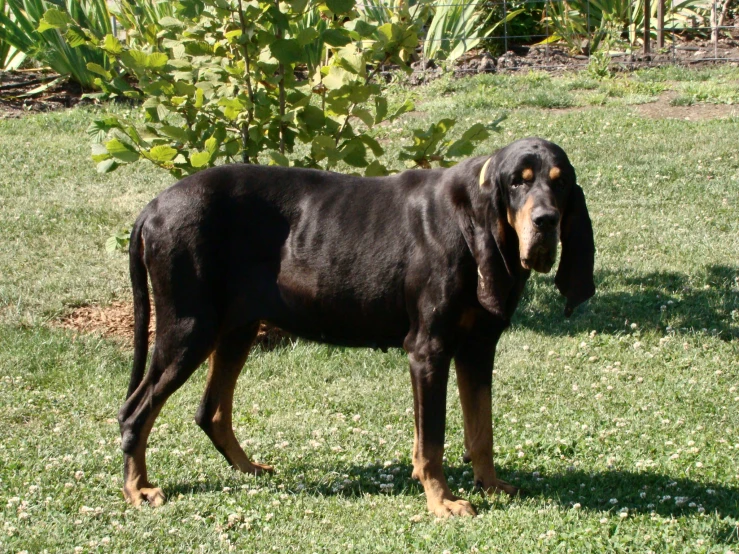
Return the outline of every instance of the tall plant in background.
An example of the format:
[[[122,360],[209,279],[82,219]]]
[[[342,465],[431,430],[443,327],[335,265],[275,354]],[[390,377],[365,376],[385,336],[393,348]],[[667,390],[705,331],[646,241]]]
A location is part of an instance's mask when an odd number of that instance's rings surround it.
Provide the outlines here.
[[[615,46],[620,42],[627,42],[632,46],[640,40],[644,17],[644,0],[569,0],[555,1],[549,0],[543,21],[552,27],[554,33],[542,43],[563,41],[574,51],[581,51],[584,38],[589,40],[589,51],[596,51],[604,41]],[[701,0],[686,0],[676,4],[668,5],[665,14],[665,26],[676,29],[688,27],[691,17],[705,17],[705,3]],[[654,33],[656,31],[658,2],[650,2],[651,18]]]
[[[179,0],[174,17],[162,19],[160,51],[123,45],[110,34],[96,45],[139,81],[136,87],[110,81],[111,75],[102,74],[96,83],[110,94],[141,100],[145,119],[141,125],[110,116],[93,122],[89,131],[94,140],[93,157],[102,173],[145,158],[179,177],[222,162],[235,160],[297,166],[331,168],[343,163],[368,175],[386,174],[382,146],[366,131],[384,121],[391,121],[414,107],[409,101],[390,113],[381,83],[376,77],[383,64],[394,64],[405,68],[418,42],[416,19],[405,19],[376,25],[361,17],[352,0],[294,0],[283,5],[273,0]],[[399,156],[409,163],[426,167],[432,164],[451,165],[449,158],[471,154],[475,142],[487,138],[489,129],[479,124],[467,130],[457,142],[445,138],[455,120],[444,120],[424,132],[415,132],[413,144]],[[312,10],[318,10],[326,26],[306,26],[303,17]],[[326,45],[330,55],[311,59],[310,46],[318,41]]]
[[[92,90],[95,74],[87,68],[90,63],[105,69],[109,68],[109,61],[104,52],[86,44],[91,40],[98,40],[112,32],[111,21],[105,0],[61,0],[54,2],[43,0],[6,0],[7,11],[0,12],[0,43],[7,44],[46,65],[62,75],[68,75],[85,89]]]
[[[0,38],[0,70],[10,70],[17,69],[24,62],[26,57],[25,53],[21,51],[6,40],[2,38]],[[8,6],[7,0],[0,0],[0,13],[4,18],[12,23],[14,21],[14,17]],[[0,30],[0,37],[4,36]]]
[[[452,61],[458,58],[471,49],[479,45],[482,39],[492,33],[497,25],[485,28],[481,24],[483,13],[484,0],[441,0],[434,3],[434,14],[427,31],[424,41],[424,57],[429,58],[444,59]]]
[[[126,33],[127,42],[154,45],[158,45],[158,34],[163,28],[162,21],[174,15],[176,2],[168,0],[116,0],[111,6],[110,10]]]

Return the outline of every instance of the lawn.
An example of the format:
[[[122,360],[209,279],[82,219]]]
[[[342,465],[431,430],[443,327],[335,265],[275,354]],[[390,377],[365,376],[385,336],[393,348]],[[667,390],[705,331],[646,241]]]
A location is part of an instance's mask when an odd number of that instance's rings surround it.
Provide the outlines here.
[[[234,422],[237,434],[253,458],[276,466],[275,476],[255,478],[232,472],[192,419],[206,380],[202,369],[167,403],[151,436],[148,460],[151,479],[169,495],[165,507],[133,509],[123,501],[117,412],[125,393],[133,352],[122,344],[93,335],[75,335],[54,323],[79,304],[103,304],[129,298],[126,255],[105,253],[106,238],[128,227],[147,201],[172,182],[167,174],[141,163],[101,177],[90,160],[86,127],[97,111],[89,108],[0,121],[0,548],[4,552],[76,551],[321,552],[604,552],[739,552],[739,119],[730,106],[739,99],[739,70],[733,67],[691,71],[671,67],[598,82],[583,74],[554,77],[544,74],[445,79],[414,89],[395,88],[394,98],[414,97],[418,109],[399,124],[374,131],[389,149],[396,148],[400,131],[445,116],[487,122],[506,110],[502,130],[477,149],[483,154],[523,136],[538,135],[559,143],[568,152],[586,195],[595,231],[597,295],[566,321],[550,275],[533,277],[510,330],[501,338],[496,363],[493,412],[498,474],[531,492],[527,499],[485,498],[473,489],[471,469],[463,463],[462,422],[456,387],[450,385],[446,461],[450,484],[479,509],[476,519],[437,520],[427,513],[420,485],[411,480],[412,396],[404,353],[336,348],[298,340],[269,351],[256,348],[247,363],[236,391]],[[680,117],[647,117],[642,110],[662,96],[667,116],[673,107]],[[713,104],[723,118],[683,117],[701,103]]]

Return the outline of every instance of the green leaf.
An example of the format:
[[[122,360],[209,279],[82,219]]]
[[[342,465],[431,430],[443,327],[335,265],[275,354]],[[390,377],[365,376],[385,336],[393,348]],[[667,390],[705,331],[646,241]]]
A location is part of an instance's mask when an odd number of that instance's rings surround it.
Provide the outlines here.
[[[188,139],[187,131],[179,127],[174,126],[170,125],[163,125],[158,129],[161,133],[170,138],[182,143],[186,143]]]
[[[305,46],[311,43],[319,37],[319,33],[314,27],[308,27],[301,30],[298,34],[296,38],[297,41],[300,46]]]
[[[304,50],[296,39],[278,39],[269,46],[271,54],[280,62],[286,65],[297,63],[303,59]]]
[[[112,55],[118,55],[123,52],[123,48],[119,40],[112,35],[108,33],[104,38],[102,46],[103,50]]]
[[[406,100],[388,119],[388,121],[393,121],[405,113],[412,111],[415,107],[414,103],[410,100]]]
[[[98,173],[105,174],[110,172],[116,169],[119,165],[115,159],[109,158],[111,159],[104,160],[99,162],[96,167]]]
[[[76,48],[80,46],[84,45],[88,43],[88,38],[80,28],[73,26],[74,27],[69,27],[64,35],[66,41],[72,48]]]
[[[166,28],[179,29],[184,29],[187,25],[183,22],[170,16],[166,16],[158,20],[158,24],[162,27]]]
[[[108,80],[112,80],[112,74],[107,70],[100,65],[96,63],[92,62],[88,62],[86,65],[87,69],[92,72],[102,76]]]
[[[215,137],[211,137],[205,141],[205,146],[206,150],[212,156],[216,151],[218,147],[218,141]]]
[[[373,36],[377,30],[377,26],[368,23],[361,19],[355,20],[354,31],[362,38],[369,38]]]
[[[350,46],[345,48],[341,48],[338,52],[335,58],[335,63],[348,71],[355,74],[364,76],[366,72],[366,60],[361,54],[357,52],[354,46]]]
[[[366,153],[366,149],[362,141],[358,138],[353,138],[343,145],[341,149],[343,156],[343,160],[349,165],[356,167],[367,167]]]
[[[199,151],[193,151],[190,155],[189,159],[192,166],[196,168],[204,167],[209,163],[211,158],[211,154],[207,151],[197,152]]]
[[[451,157],[456,157],[469,156],[474,150],[474,146],[472,142],[468,140],[460,139],[451,144],[446,151],[445,155]]]
[[[143,51],[131,49],[122,53],[120,57],[122,61],[125,65],[134,69],[135,70],[142,70],[146,68],[148,63],[149,55]]]
[[[105,143],[106,148],[111,155],[118,160],[128,163],[137,161],[139,158],[139,154],[130,146],[116,138],[114,138]]]
[[[43,17],[38,26],[37,31],[42,32],[51,29],[60,29],[64,30],[73,21],[68,13],[61,11],[56,8],[50,8],[44,13]]]
[[[147,67],[154,68],[159,68],[164,66],[168,63],[168,58],[166,54],[158,52],[149,55],[147,59]]]
[[[290,7],[293,13],[299,13],[304,11],[308,3],[308,0],[286,0]]]
[[[389,173],[386,167],[382,164],[379,161],[375,160],[366,167],[365,172],[365,176],[369,177],[384,176],[388,175]]]
[[[148,155],[154,162],[164,163],[169,162],[174,159],[178,152],[175,148],[167,145],[161,145],[153,147],[148,153]]]
[[[487,139],[490,135],[485,125],[480,123],[476,123],[464,132],[460,140],[465,141],[481,141]]]
[[[376,113],[375,118],[375,124],[379,123],[384,120],[387,114],[388,110],[388,103],[386,98],[381,96],[375,96],[375,109]]]
[[[288,158],[282,154],[278,152],[274,151],[270,151],[268,154],[271,159],[269,165],[276,165],[285,167],[289,167],[290,163]]]
[[[323,41],[331,46],[338,47],[344,46],[350,43],[352,39],[348,36],[348,32],[340,29],[327,29],[321,34]]]
[[[86,130],[88,135],[92,138],[93,142],[98,143],[103,141],[107,136],[108,131],[113,128],[119,128],[120,124],[116,117],[111,116],[100,120],[96,120],[92,121]]]
[[[304,122],[309,131],[315,131],[321,129],[325,124],[325,115],[323,110],[315,106],[307,105],[299,115],[298,118]]]
[[[323,84],[330,90],[338,89],[354,80],[353,75],[346,70],[333,64],[329,69],[328,75],[323,78]]]
[[[373,116],[367,109],[355,107],[352,111],[352,115],[358,118],[369,128],[373,127],[374,120]]]
[[[107,253],[112,254],[117,250],[118,246],[118,237],[114,235],[108,238],[105,243],[105,249]]]
[[[379,157],[384,154],[384,150],[380,144],[373,138],[364,133],[359,135],[360,140],[361,140],[372,150],[374,157]]]
[[[326,0],[326,4],[329,9],[335,14],[342,14],[350,12],[354,8],[355,4],[355,0]]]

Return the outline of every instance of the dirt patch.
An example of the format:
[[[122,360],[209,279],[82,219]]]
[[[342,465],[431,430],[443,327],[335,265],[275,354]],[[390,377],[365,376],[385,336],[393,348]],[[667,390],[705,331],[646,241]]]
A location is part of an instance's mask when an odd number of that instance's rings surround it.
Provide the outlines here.
[[[0,71],[0,118],[18,118],[30,113],[47,112],[72,107],[84,102],[81,97],[82,91],[77,84],[69,82],[67,78],[61,77],[57,74],[49,71],[35,70],[20,70],[18,71]]]
[[[670,104],[679,94],[674,91],[670,91],[660,95],[658,101],[637,106],[636,111],[642,116],[655,119],[677,119],[693,121],[716,119],[739,115],[739,108],[737,105],[717,104],[694,104],[686,106],[677,106]]]
[[[83,306],[76,308],[58,320],[52,323],[55,326],[71,330],[76,333],[89,334],[94,334],[119,341],[127,347],[132,347],[134,325],[133,304],[125,302],[115,302],[106,306]],[[270,350],[289,341],[289,334],[273,326],[262,323],[256,341],[263,349]],[[155,324],[155,316],[152,309],[152,315],[149,327],[149,344],[153,343]]]

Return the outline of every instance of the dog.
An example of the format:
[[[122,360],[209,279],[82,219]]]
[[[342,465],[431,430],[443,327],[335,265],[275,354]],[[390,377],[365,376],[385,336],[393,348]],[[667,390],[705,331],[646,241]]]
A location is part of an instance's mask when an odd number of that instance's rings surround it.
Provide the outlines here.
[[[449,169],[411,170],[385,177],[364,178],[310,169],[234,164],[210,168],[179,181],[149,203],[132,226],[129,253],[135,318],[133,367],[127,397],[118,415],[124,456],[124,496],[132,504],[162,505],[165,494],[148,480],[145,458],[148,435],[165,401],[208,358],[207,384],[195,420],[234,469],[258,475],[273,468],[248,459],[232,429],[232,404],[235,385],[261,321],[266,321],[302,338],[349,347],[404,348],[409,357],[414,409],[413,477],[422,482],[429,510],[438,516],[475,515],[473,505],[451,493],[442,470],[449,363],[454,360],[463,414],[466,458],[472,462],[475,484],[487,492],[518,493],[515,487],[497,478],[493,462],[491,399],[492,368],[497,341],[509,324],[531,271],[548,273],[555,263],[559,241],[563,245],[554,284],[566,298],[565,316],[595,293],[593,270],[595,250],[592,227],[584,196],[568,157],[559,146],[537,137],[514,142],[491,155],[471,158]],[[155,342],[147,374],[150,279],[156,315]]]

